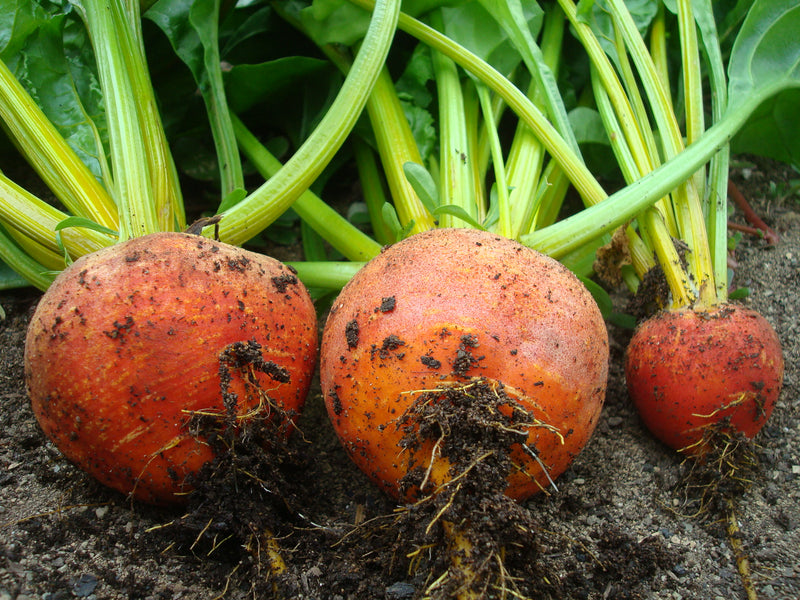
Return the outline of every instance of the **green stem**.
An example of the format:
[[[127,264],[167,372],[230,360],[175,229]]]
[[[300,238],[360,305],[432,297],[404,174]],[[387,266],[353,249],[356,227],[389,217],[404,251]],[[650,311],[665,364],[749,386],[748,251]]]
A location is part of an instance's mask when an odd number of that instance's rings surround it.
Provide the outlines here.
[[[498,200],[499,220],[499,234],[505,237],[511,237],[513,233],[510,217],[509,194],[504,162],[500,140],[497,134],[497,124],[495,123],[491,99],[488,89],[484,86],[479,84],[477,90],[489,133],[489,139]]]
[[[223,213],[224,217],[219,224],[220,238],[228,243],[241,244],[268,226],[290,206],[316,179],[342,144],[360,115],[387,56],[395,30],[400,6],[400,0],[383,0],[377,4],[364,40],[338,95],[322,120],[303,144],[277,173],[242,201]],[[214,229],[209,227],[205,233],[211,235]]]
[[[541,50],[533,38],[525,20],[520,0],[480,0],[503,28],[516,47],[539,92],[539,98],[546,109],[546,113],[565,142],[577,156],[580,156],[580,149],[569,121],[565,106],[554,76],[548,66]]]
[[[55,275],[42,265],[36,261],[24,250],[17,245],[15,241],[6,231],[1,225],[0,228],[0,261],[12,268],[15,272],[23,277],[31,284],[43,291],[47,289],[55,278]]]
[[[439,52],[431,52],[434,75],[439,101],[439,130],[440,160],[439,197],[441,205],[455,205],[461,208],[474,219],[478,219],[478,208],[475,203],[475,194],[471,168],[474,158],[470,146],[466,127],[465,100],[458,69],[454,62]],[[443,227],[465,227],[467,223],[450,214],[442,214],[439,224]],[[443,29],[443,21],[440,11],[435,11],[431,16],[432,24],[439,30]]]
[[[416,233],[434,228],[434,220],[420,199],[405,175],[404,166],[407,162],[423,165],[422,158],[388,70],[384,66],[369,97],[366,106],[386,179],[389,192],[401,225],[405,227],[414,222],[411,232]]]
[[[80,159],[6,66],[4,62],[0,61],[0,116],[8,133],[20,150],[48,187],[72,214],[83,216],[109,228],[116,228],[118,221],[117,209],[109,195],[93,174]]]
[[[297,271],[298,276],[308,288],[321,288],[335,290],[341,289],[366,264],[362,262],[348,262],[326,261],[318,262],[299,261],[286,263]]]
[[[347,258],[354,261],[366,261],[380,253],[381,245],[353,225],[312,192],[308,189],[297,198],[292,208],[307,224]],[[242,151],[255,166],[266,180],[278,173],[283,166],[280,161],[268,151],[235,115],[231,115],[232,126]]]
[[[677,0],[682,70],[684,81],[684,100],[686,115],[686,143],[691,144],[702,134],[705,128],[704,118],[702,73],[696,27],[690,0]],[[695,175],[695,188],[702,194],[705,188],[705,170],[701,168]]]
[[[151,183],[148,158],[136,98],[140,92],[134,84],[130,68],[130,57],[138,48],[128,27],[128,22],[121,0],[85,0],[81,3],[84,13],[84,19],[92,41],[105,103],[109,132],[110,150],[114,181],[114,197],[120,212],[120,240],[160,231],[160,227],[154,193]]]
[[[56,226],[70,216],[35,196],[0,173],[0,222],[10,229],[16,230],[53,253],[59,254],[60,250],[56,238]],[[81,256],[112,244],[116,240],[109,236],[86,228],[70,228],[62,231],[62,240],[71,257]]]
[[[127,30],[131,36],[119,36],[128,44],[123,48],[135,93],[134,98],[141,125],[141,134],[139,139],[144,146],[153,194],[154,207],[158,221],[159,231],[186,230],[185,211],[178,174],[166,136],[146,61],[141,24],[140,7],[137,0],[126,0],[129,26]]]
[[[729,175],[730,148],[726,145],[711,159],[706,202],[706,215],[707,231],[712,257],[716,294],[720,302],[725,302],[728,296],[727,235],[727,194]],[[710,86],[712,121],[716,122],[722,119],[728,104],[726,72],[719,43],[720,38],[717,32],[713,8],[710,0],[700,0],[692,5],[704,46]]]
[[[199,83],[208,114],[219,166],[221,192],[222,198],[239,189],[244,189],[244,178],[235,135],[225,93],[218,38],[219,34],[220,0],[215,0],[212,4],[196,4],[189,14],[190,21],[197,21],[196,26],[204,28],[208,35],[208,43],[203,43],[204,55],[204,75]],[[202,10],[203,6],[210,9],[210,15]]]
[[[683,151],[683,139],[667,93],[636,25],[622,0],[609,0],[615,20],[636,67],[661,137],[665,158],[671,158]],[[675,210],[679,236],[688,245],[687,262],[700,292],[700,304],[711,305],[717,302],[715,292],[716,288],[713,279],[713,270],[705,225],[705,221],[698,192],[691,177],[694,173],[689,178],[676,187],[672,193],[673,205]],[[672,264],[661,264],[664,269],[672,268]],[[674,289],[673,295],[679,296]]]
[[[464,111],[466,123],[467,143],[466,158],[469,164],[468,168],[472,180],[471,187],[474,194],[473,203],[476,208],[478,222],[483,222],[486,218],[488,210],[488,203],[485,185],[491,151],[489,137],[497,135],[497,131],[488,127],[486,121],[481,119],[481,107],[476,88],[476,82],[470,80],[463,85],[464,95]],[[490,101],[492,118],[496,121],[502,113],[505,105],[500,97],[494,96]]]
[[[370,146],[362,140],[357,137],[352,141],[359,180],[375,238],[381,245],[390,244],[393,240],[393,234],[382,217],[381,212],[383,205],[388,201],[384,189],[377,160]]]
[[[580,158],[558,133],[554,127],[541,112],[514,84],[487,63],[465,48],[434,29],[401,12],[398,27],[432,48],[451,58],[454,62],[472,74],[493,91],[502,97],[510,108],[529,126],[554,158],[559,162],[586,204],[595,204],[602,201],[606,196],[605,192]],[[368,10],[373,6],[372,0],[348,0],[352,3]]]
[[[698,296],[683,266],[681,258],[677,251],[660,212],[653,207],[649,207],[639,217],[639,226],[645,239],[649,242],[649,246],[654,250],[671,292],[670,309],[693,305]]]
[[[510,197],[512,236],[515,240],[522,234],[531,232],[539,220],[537,213],[541,210],[539,200],[555,201],[560,208],[562,196],[550,194],[545,196],[537,194],[541,178],[545,156],[545,149],[526,123],[519,121],[510,148],[506,167]],[[540,42],[544,63],[555,78],[559,70],[563,43],[565,16],[562,10],[554,4],[546,13]],[[527,94],[536,106],[543,107],[542,92],[532,80]]]
[[[576,5],[569,0],[558,0],[560,5],[582,45],[586,51],[607,94],[616,113],[619,124],[631,153],[636,162],[639,176],[649,173],[654,167],[650,160],[650,154],[646,140],[624,88],[612,64],[589,25],[584,22],[578,17]]]
[[[556,258],[564,255],[604,233],[610,232],[636,216],[687,179],[702,165],[709,161],[713,155],[725,146],[763,101],[793,84],[781,81],[773,85],[757,89],[737,106],[736,110],[727,112],[724,117],[707,130],[696,142],[656,169],[612,195],[605,201],[581,211],[548,227],[521,238],[523,243]]]

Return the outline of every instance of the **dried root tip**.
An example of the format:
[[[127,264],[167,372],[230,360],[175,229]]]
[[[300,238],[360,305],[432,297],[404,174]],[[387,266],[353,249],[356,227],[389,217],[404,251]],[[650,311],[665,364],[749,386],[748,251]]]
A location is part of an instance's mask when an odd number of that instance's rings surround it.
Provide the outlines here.
[[[758,596],[752,579],[749,560],[744,550],[741,540],[741,534],[738,526],[734,504],[733,500],[729,499],[727,503],[726,526],[726,531],[729,543],[734,553],[735,558],[738,571],[748,600],[757,600]]]

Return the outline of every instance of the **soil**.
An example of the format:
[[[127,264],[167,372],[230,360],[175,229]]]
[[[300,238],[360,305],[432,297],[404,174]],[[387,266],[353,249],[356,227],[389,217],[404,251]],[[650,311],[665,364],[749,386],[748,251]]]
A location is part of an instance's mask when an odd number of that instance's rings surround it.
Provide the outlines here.
[[[753,583],[759,599],[800,599],[800,295],[800,207],[797,196],[779,197],[796,173],[780,164],[754,159],[738,163],[735,180],[762,218],[781,236],[777,245],[747,234],[736,248],[734,287],[749,287],[750,295],[741,302],[762,312],[780,335],[786,366],[784,388],[773,416],[758,436],[749,482],[734,498],[739,530],[731,544],[722,510],[690,515],[695,506],[682,482],[692,467],[646,432],[627,396],[620,364],[631,331],[610,325],[611,355],[609,387],[601,419],[593,438],[553,488],[521,504],[487,496],[456,523],[436,518],[446,506],[432,502],[399,507],[375,488],[349,461],[330,426],[317,384],[287,448],[265,453],[243,444],[237,457],[224,456],[207,470],[190,505],[179,509],[159,508],[133,502],[101,486],[68,462],[42,434],[31,411],[24,385],[22,361],[26,326],[40,294],[23,289],[0,294],[6,317],[0,325],[0,600],[88,598],[109,599],[211,598],[404,599],[454,596],[459,586],[458,571],[471,556],[493,561],[488,588],[475,587],[480,597],[734,600],[747,597],[736,563],[737,545],[748,558]],[[475,532],[466,546],[453,539],[452,528]],[[624,310],[624,295],[619,295],[619,310]],[[744,223],[737,210],[732,219]]]

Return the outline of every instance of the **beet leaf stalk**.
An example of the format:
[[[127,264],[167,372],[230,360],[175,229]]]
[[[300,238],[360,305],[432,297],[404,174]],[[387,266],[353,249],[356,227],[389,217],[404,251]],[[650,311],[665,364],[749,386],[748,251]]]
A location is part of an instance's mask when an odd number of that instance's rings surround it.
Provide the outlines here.
[[[219,235],[221,240],[234,244],[243,243],[262,230],[290,207],[301,194],[308,189],[332,158],[354,126],[366,103],[369,93],[374,86],[389,50],[395,29],[399,12],[399,0],[387,0],[377,5],[357,55],[337,97],[317,127],[302,145],[277,173],[236,205],[220,214]],[[212,229],[208,228],[205,233],[211,234]]]
[[[19,149],[67,209],[57,209],[4,177],[0,176],[0,259],[39,289],[46,289],[56,273],[75,258],[123,240],[160,231],[179,231],[186,228],[184,209],[176,172],[156,104],[144,54],[139,11],[137,2],[84,0],[73,3],[82,20],[91,43],[108,136],[108,149],[104,148],[99,133],[94,136],[99,144],[93,168],[75,151],[5,65],[0,65],[0,116]],[[352,67],[329,112],[287,164],[275,168],[268,182],[214,220],[218,223],[203,230],[209,237],[218,232],[223,241],[241,245],[268,226],[308,189],[347,137],[361,111],[384,62],[395,31],[400,0],[384,0],[376,9]],[[348,256],[355,259],[375,251],[375,242],[368,249]],[[89,126],[95,132],[101,128],[92,122]]]
[[[658,202],[639,213],[634,224],[646,246],[654,256],[667,290],[646,277],[637,291],[642,318],[628,346],[624,363],[628,391],[647,428],[662,442],[689,458],[688,489],[700,491],[698,515],[721,506],[729,523],[735,523],[734,499],[744,491],[755,460],[749,441],[759,432],[770,416],[781,391],[784,365],[778,336],[766,319],[754,310],[728,302],[726,214],[728,137],[715,138],[722,133],[733,134],[754,109],[752,97],[758,104],[781,89],[798,86],[797,51],[780,39],[800,17],[795,6],[755,2],[743,24],[729,62],[730,86],[727,90],[711,3],[679,0],[676,5],[681,58],[681,102],[673,102],[665,60],[666,43],[659,14],[651,31],[651,47],[647,47],[623,1],[608,0],[613,32],[611,60],[593,54],[594,90],[618,160],[631,187],[656,176],[712,139],[719,150],[707,169],[702,161],[683,171],[684,179]],[[755,588],[735,530],[727,529],[748,598],[755,597]],[[706,131],[701,67],[704,56],[710,78],[712,127]],[[638,146],[619,124],[631,114],[644,142]],[[741,74],[765,74],[748,82],[749,99],[742,101]],[[675,105],[682,106],[685,131],[680,131]],[[788,66],[782,75],[764,67],[769,64]],[[586,25],[581,32],[588,40],[594,34]],[[662,165],[646,174],[640,167]]]

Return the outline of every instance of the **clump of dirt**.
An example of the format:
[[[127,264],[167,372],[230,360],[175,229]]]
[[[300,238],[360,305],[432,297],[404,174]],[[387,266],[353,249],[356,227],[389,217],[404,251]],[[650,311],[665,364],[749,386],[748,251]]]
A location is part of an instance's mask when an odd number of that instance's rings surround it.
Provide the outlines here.
[[[546,570],[539,559],[538,526],[528,509],[504,495],[509,473],[516,468],[510,453],[511,446],[527,443],[528,427],[539,425],[534,418],[496,382],[477,378],[460,384],[451,384],[419,394],[414,403],[401,418],[398,425],[405,433],[401,447],[413,452],[432,446],[431,454],[409,471],[401,483],[402,494],[417,489],[417,501],[381,518],[370,521],[357,528],[341,546],[352,552],[368,539],[373,550],[380,547],[389,572],[399,576],[404,572],[415,582],[407,588],[415,591],[413,597],[437,598],[562,597],[558,583],[543,583]],[[433,482],[431,473],[446,466],[446,481]]]
[[[252,341],[231,343],[219,356],[220,391],[225,412],[192,412],[186,425],[194,436],[205,441],[213,448],[216,457],[188,481],[193,491],[188,495],[186,508],[181,516],[152,529],[155,538],[161,538],[167,550],[180,554],[205,556],[234,565],[228,576],[228,584],[235,575],[240,583],[249,578],[251,592],[257,596],[279,593],[286,598],[295,595],[299,588],[287,572],[277,535],[288,522],[296,521],[302,498],[308,496],[310,490],[301,486],[294,475],[304,469],[304,458],[289,445],[288,438],[296,423],[297,415],[294,411],[286,411],[271,399],[255,374],[264,372],[273,381],[287,383],[291,379],[287,370],[264,358],[259,343]],[[259,400],[253,408],[242,414],[239,395],[231,389],[235,378],[244,383],[240,393]]]
[[[757,451],[754,442],[735,430],[724,419],[705,429],[703,438],[699,444],[705,449],[701,455],[687,455],[681,466],[681,477],[674,489],[674,495],[679,501],[678,505],[684,515],[712,522],[728,512],[731,503],[740,500],[759,475],[760,469]]]

